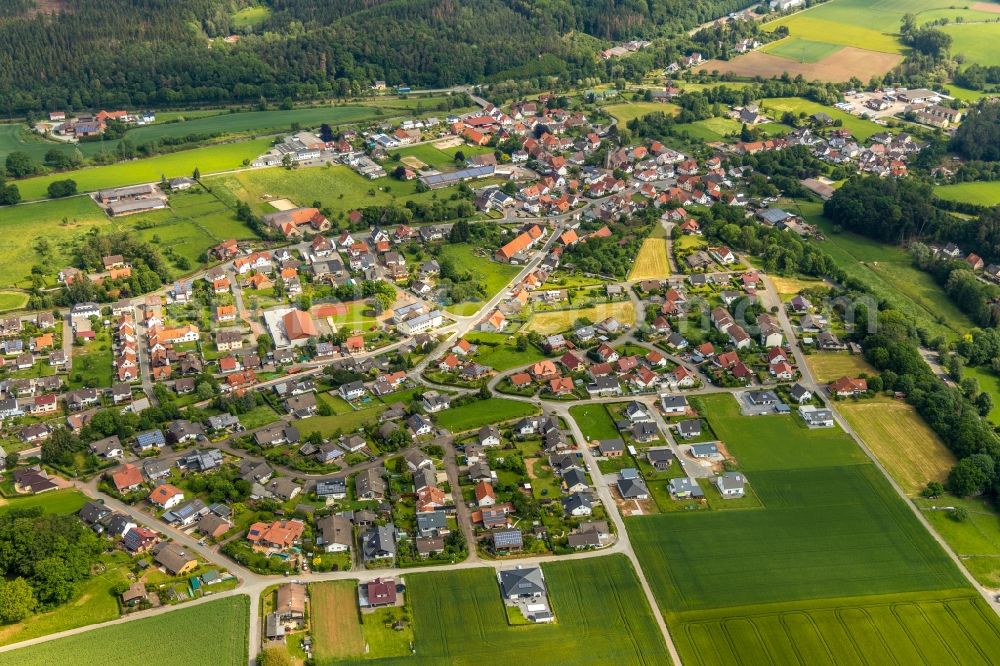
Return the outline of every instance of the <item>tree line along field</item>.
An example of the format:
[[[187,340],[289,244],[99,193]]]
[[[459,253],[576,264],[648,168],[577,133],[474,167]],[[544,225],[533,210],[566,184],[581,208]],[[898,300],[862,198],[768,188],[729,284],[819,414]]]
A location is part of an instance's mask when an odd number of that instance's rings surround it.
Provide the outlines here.
[[[818,202],[798,200],[790,207],[797,210],[802,217],[822,230],[826,238],[821,247],[847,275],[863,281],[878,298],[887,301],[934,337],[940,335],[953,341],[973,328],[971,320],[957,308],[931,276],[913,266],[911,258],[904,249],[882,244],[856,234],[835,229],[833,224],[822,215],[822,204]]]
[[[190,666],[194,664],[210,664],[214,666],[245,666],[248,660],[249,598],[243,594],[176,610],[157,616],[99,628],[72,636],[0,653],[0,666],[50,666],[54,664],[72,664],[76,666],[105,666],[110,663],[126,666],[145,666],[152,663],[161,666]]]
[[[764,508],[752,511],[678,512],[626,519],[631,540],[684,660],[699,664],[754,663],[855,663],[875,654],[873,663],[939,663],[943,654],[950,663],[985,663],[1000,647],[1000,623],[878,470],[846,434],[838,429],[810,431],[793,416],[741,417],[732,396],[718,395],[691,400],[737,461]]]
[[[488,252],[484,253],[469,243],[447,243],[442,247],[438,260],[451,259],[459,272],[467,271],[473,273],[485,284],[486,294],[484,300],[489,300],[508,284],[520,272],[521,268],[517,266],[493,261]],[[445,308],[448,312],[461,316],[475,314],[482,306],[482,300],[451,304]]]
[[[1000,181],[976,181],[936,186],[933,193],[942,200],[964,202],[986,206],[994,206],[1000,204]]]
[[[53,181],[69,179],[75,180],[79,191],[86,192],[115,187],[159,181],[163,177],[190,176],[197,167],[203,175],[241,167],[244,160],[250,160],[267,151],[271,143],[269,139],[257,139],[248,141],[220,144],[104,166],[93,166],[67,172],[55,173],[25,179],[17,181],[23,201],[47,198],[47,187]]]
[[[581,560],[546,563],[542,567],[551,605],[557,621],[545,625],[509,626],[493,568],[481,568],[406,575],[408,604],[412,608],[415,655],[406,657],[368,660],[375,664],[420,664],[424,665],[537,663],[544,664],[604,664],[657,665],[670,662],[665,645],[632,567],[624,556],[612,555]],[[332,662],[317,661],[318,666],[326,666]]]
[[[904,401],[881,396],[870,400],[848,401],[838,404],[837,409],[893,478],[908,495],[915,496],[931,481],[944,482],[957,461],[953,453],[947,449],[937,436],[916,412],[914,408]]]

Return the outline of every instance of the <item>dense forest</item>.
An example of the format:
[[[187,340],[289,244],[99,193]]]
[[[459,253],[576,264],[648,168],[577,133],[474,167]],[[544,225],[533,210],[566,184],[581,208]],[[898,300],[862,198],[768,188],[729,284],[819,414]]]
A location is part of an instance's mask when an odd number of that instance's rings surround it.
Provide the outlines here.
[[[76,0],[60,14],[23,13],[0,22],[0,108],[9,113],[62,108],[140,107],[193,102],[231,102],[357,94],[376,80],[424,86],[444,86],[502,78],[505,72],[525,75],[602,76],[610,66],[595,55],[603,40],[645,37],[685,29],[748,5],[747,0],[465,0],[403,0],[351,3],[314,0],[275,0],[260,26],[236,26],[232,17],[242,0]],[[230,44],[216,38],[242,32],[239,42]]]

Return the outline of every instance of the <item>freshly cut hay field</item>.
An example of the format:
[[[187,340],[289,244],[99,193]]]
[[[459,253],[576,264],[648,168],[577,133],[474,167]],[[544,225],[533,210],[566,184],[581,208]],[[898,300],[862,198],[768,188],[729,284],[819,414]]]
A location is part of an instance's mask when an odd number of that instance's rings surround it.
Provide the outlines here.
[[[840,50],[842,45],[793,37],[773,42],[762,49],[766,53],[802,63],[813,63],[818,62]]]
[[[806,361],[812,371],[817,383],[828,383],[845,376],[855,377],[862,372],[871,374],[875,372],[874,368],[860,355],[855,355],[845,352],[817,352],[807,356]]]
[[[657,278],[664,278],[670,276],[670,268],[667,256],[667,242],[665,236],[665,231],[662,225],[657,224],[650,236],[644,240],[629,276],[628,280],[639,280]]]
[[[710,72],[715,71],[748,77],[761,76],[765,78],[778,77],[787,72],[792,77],[800,75],[806,79],[837,82],[848,81],[853,75],[865,80],[882,75],[894,68],[902,59],[901,55],[845,45],[820,60],[800,62],[794,57],[780,57],[778,53],[756,51],[736,57],[728,61],[710,60],[698,67],[697,71]]]
[[[938,437],[916,413],[913,407],[904,401],[883,397],[871,400],[857,401],[844,401],[837,404],[837,409],[906,493],[914,495],[924,488],[929,481],[944,481],[956,461],[955,456],[943,445]]]
[[[51,666],[56,663],[77,666],[106,666],[113,663],[119,666],[190,666],[194,664],[218,666],[245,666],[248,662],[248,643],[249,599],[243,594],[152,617],[110,626],[0,654],[0,666]]]
[[[585,308],[561,311],[535,313],[531,318],[526,327],[526,332],[535,331],[543,335],[547,335],[565,331],[571,328],[574,321],[580,318],[586,318],[594,322],[598,322],[608,317],[614,317],[624,324],[634,325],[636,316],[634,306],[629,302],[623,302],[601,303]]]
[[[315,655],[318,662],[361,656],[364,652],[364,640],[357,608],[357,584],[353,581],[333,581],[311,585],[309,591],[312,610],[312,633],[315,643]]]
[[[830,286],[821,280],[789,277],[773,276],[769,276],[777,291],[782,300],[787,300],[805,289],[826,287]]]

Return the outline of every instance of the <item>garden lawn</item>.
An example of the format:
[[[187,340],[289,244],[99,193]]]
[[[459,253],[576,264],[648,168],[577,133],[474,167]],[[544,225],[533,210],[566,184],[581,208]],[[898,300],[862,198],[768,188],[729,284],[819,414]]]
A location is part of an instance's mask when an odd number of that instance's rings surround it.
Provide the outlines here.
[[[636,319],[635,309],[630,301],[618,301],[607,303],[601,303],[585,308],[535,313],[531,318],[526,327],[526,332],[535,331],[543,335],[548,335],[569,330],[577,319],[586,318],[593,322],[598,322],[608,317],[615,317],[622,323],[634,326]]]
[[[113,378],[112,366],[113,356],[108,339],[103,339],[99,342],[92,343],[93,350],[85,353],[77,353],[77,348],[73,349],[72,366],[68,381],[69,386],[74,389],[85,387],[98,388],[110,388]]]
[[[270,139],[258,139],[249,141],[215,145],[105,166],[88,167],[74,171],[45,175],[18,181],[22,199],[27,200],[46,198],[48,185],[54,181],[70,178],[76,181],[79,191],[85,192],[114,187],[159,181],[161,176],[172,177],[190,175],[197,167],[203,175],[211,173],[240,167],[244,160],[253,159],[267,150],[270,145]]]
[[[15,509],[33,508],[37,506],[42,508],[46,513],[69,514],[76,513],[89,499],[76,489],[61,489],[38,495],[33,495],[24,497],[6,498],[0,498],[0,513]]]
[[[943,200],[965,202],[991,207],[1000,204],[1000,181],[976,181],[937,186],[934,190],[935,195]]]
[[[604,404],[598,403],[577,405],[570,408],[570,414],[584,435],[592,440],[600,440],[611,439],[620,437],[613,420]]]
[[[621,555],[544,564],[543,572],[556,622],[551,624],[510,627],[497,586],[496,573],[487,568],[407,575],[407,590],[414,620],[415,654],[420,664],[440,665],[463,664],[505,665],[518,662],[580,664],[663,664],[669,660],[664,643],[629,562]],[[376,663],[408,664],[413,661],[411,656]]]
[[[126,666],[144,666],[151,663],[160,666],[189,666],[193,664],[211,664],[215,666],[245,666],[248,661],[248,638],[249,600],[244,594],[187,608],[179,609],[166,614],[96,629],[80,634],[0,654],[0,666],[49,666],[62,663],[77,666],[105,666],[110,663]]]
[[[539,410],[536,406],[530,403],[501,398],[488,398],[457,407],[453,407],[432,415],[432,419],[440,426],[446,428],[454,433],[466,432],[488,424],[499,424],[526,416],[537,414]]]
[[[492,260],[488,252],[484,255],[469,243],[447,244],[441,249],[439,261],[449,258],[453,261],[458,271],[470,271],[478,276],[485,284],[487,293],[484,300],[489,300],[505,287],[521,271],[520,267],[500,263]],[[457,315],[467,315],[475,313],[481,306],[481,301],[471,301],[448,306],[446,310]]]
[[[548,357],[543,352],[533,345],[529,344],[524,351],[518,351],[514,337],[502,334],[488,333],[475,333],[464,336],[468,341],[477,346],[477,352],[475,357],[478,362],[490,367],[499,372],[533,363]]]
[[[364,425],[375,421],[378,417],[388,407],[384,403],[376,402],[357,410],[351,410],[345,413],[341,414],[334,405],[334,398],[326,394],[318,394],[318,400],[329,403],[334,413],[330,416],[312,416],[297,422],[298,431],[306,435],[316,430],[326,437],[338,431],[345,433],[353,432]]]

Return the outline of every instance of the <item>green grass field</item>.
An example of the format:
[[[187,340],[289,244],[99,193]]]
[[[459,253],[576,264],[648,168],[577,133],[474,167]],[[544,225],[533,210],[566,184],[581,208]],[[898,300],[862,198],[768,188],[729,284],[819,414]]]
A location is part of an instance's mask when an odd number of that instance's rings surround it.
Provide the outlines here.
[[[16,310],[25,307],[28,301],[28,295],[26,292],[14,291],[4,291],[0,290],[0,311]]]
[[[914,267],[908,254],[901,248],[882,244],[859,235],[848,232],[835,233],[833,226],[822,214],[822,204],[815,202],[798,202],[798,210],[803,217],[823,229],[826,239],[820,246],[843,271],[867,284],[877,297],[891,303],[893,307],[908,316],[933,336],[942,335],[952,340],[974,327],[971,320],[955,306],[931,276]]]
[[[28,277],[32,266],[40,262],[33,248],[36,238],[43,237],[48,240],[51,251],[50,269],[55,273],[69,262],[68,252],[74,240],[82,236],[91,228],[97,226],[110,226],[111,222],[92,200],[87,197],[75,197],[27,205],[0,208],[0,286],[12,286]]]
[[[200,187],[189,191],[174,194],[169,198],[170,209],[121,218],[119,225],[129,225],[137,231],[139,237],[163,249],[169,248],[176,254],[187,258],[193,268],[200,264],[200,258],[208,249],[222,241],[231,238],[243,240],[257,238],[253,231],[235,217],[234,211]],[[190,272],[175,269],[176,273]]]
[[[790,36],[878,51],[894,53],[901,52],[901,46],[896,38],[903,15],[907,13],[917,14],[918,24],[923,22],[921,12],[949,7],[954,4],[951,0],[833,0],[805,11],[786,16],[765,24],[765,29],[773,29],[780,25],[788,25]]]
[[[475,429],[487,424],[497,424],[513,420],[525,416],[537,414],[539,410],[532,404],[519,401],[501,398],[489,398],[457,407],[453,407],[433,415],[432,419],[440,426],[448,429],[454,433],[464,432]]]
[[[850,130],[856,139],[865,140],[874,134],[886,131],[885,128],[871,121],[863,119],[835,108],[827,106],[801,98],[794,97],[790,98],[774,98],[761,101],[761,106],[778,118],[785,112],[790,112],[796,115],[804,114],[810,116],[819,112],[825,113],[835,120],[841,120],[843,127]]]
[[[247,644],[249,613],[249,600],[244,594],[189,608],[176,610],[167,614],[97,629],[80,634],[0,654],[0,666],[49,666],[60,662],[77,666],[104,666],[111,662],[125,666],[141,666],[152,663],[162,666],[188,666],[192,664],[211,664],[215,666],[244,666],[248,663]]]
[[[763,49],[767,53],[798,62],[806,62],[810,63],[817,62],[841,49],[841,45],[793,37],[789,39],[785,39],[774,42]]]
[[[840,429],[810,432],[793,416],[741,417],[731,396],[718,395],[691,400],[736,459],[764,508],[746,511],[675,512],[626,519],[630,537],[648,579],[686,662],[706,664],[745,663],[856,663],[843,649],[852,644],[868,656],[877,647],[879,663],[915,663],[922,656],[934,664],[942,644],[939,637],[908,629],[941,617],[945,633],[966,628],[988,655],[1000,645],[1000,622],[976,597],[961,574],[873,464]],[[975,648],[962,647],[960,662],[985,663]]]
[[[943,200],[967,202],[984,206],[994,206],[1000,204],[1000,181],[984,181],[982,182],[966,182],[937,186],[934,190],[935,195]]]
[[[964,55],[966,63],[976,63],[986,66],[995,66],[1000,65],[1000,49],[996,46],[1000,36],[1000,24],[995,23],[954,23],[940,28],[952,37],[953,43],[951,49],[952,54]],[[996,20],[1000,15],[993,14],[990,20]]]
[[[37,162],[41,163],[49,150],[53,148],[59,148],[61,152],[69,154],[73,150],[73,146],[65,143],[47,140],[29,130],[26,124],[11,123],[13,124],[0,124],[0,163],[6,160],[8,154],[15,151],[25,152]]]
[[[990,394],[993,399],[994,404],[988,416],[989,420],[996,424],[1000,424],[1000,377],[988,367],[982,366],[962,368],[962,377],[974,377],[979,383],[980,391],[984,391]]]
[[[269,139],[258,139],[242,142],[216,145],[105,166],[89,167],[74,171],[45,175],[22,180],[17,182],[23,200],[41,199],[47,196],[47,187],[52,181],[70,178],[76,181],[79,191],[92,191],[106,188],[159,181],[161,176],[172,177],[190,175],[196,167],[204,174],[240,167],[244,160],[253,159],[267,150],[270,145]]]
[[[516,367],[523,366],[537,361],[546,358],[545,354],[533,345],[529,345],[525,351],[518,351],[514,337],[508,335],[492,333],[473,333],[464,337],[478,347],[476,357],[477,361],[500,372]]]
[[[720,142],[725,140],[727,135],[740,132],[741,124],[729,118],[719,117],[713,117],[691,123],[679,124],[674,127],[678,131],[685,131],[694,139],[709,142]]]
[[[345,166],[337,166],[290,170],[282,168],[261,169],[229,174],[205,180],[206,185],[215,189],[220,186],[230,192],[232,197],[244,200],[262,214],[275,211],[264,199],[265,194],[275,198],[287,198],[299,205],[308,206],[317,200],[333,211],[333,219],[346,218],[346,213],[355,208],[394,204],[402,205],[409,200],[429,202],[436,198],[447,199],[457,188],[446,188],[423,193],[416,193],[416,181],[399,181],[388,177],[371,181]]]
[[[967,590],[940,591],[817,601],[804,608],[801,604],[778,604],[728,608],[715,611],[687,614],[687,619],[674,626],[671,634],[685,664],[708,666],[737,663],[756,664],[909,664],[992,664],[1000,647],[995,614],[980,597]]]
[[[400,157],[415,157],[433,168],[444,171],[453,170],[465,164],[455,162],[455,154],[461,152],[467,159],[473,156],[491,152],[492,148],[467,145],[462,145],[455,147],[440,149],[431,144],[423,144],[415,146],[409,146],[392,152],[393,157],[398,153]],[[390,168],[386,167],[386,172],[391,172]]]
[[[33,615],[21,622],[0,627],[0,645],[6,645],[56,633],[79,627],[113,620],[119,617],[120,612],[114,588],[117,584],[126,580],[131,558],[121,550],[113,554],[103,556],[100,561],[105,568],[101,573],[88,577],[78,584],[72,597],[64,604],[50,611]]]
[[[603,110],[613,116],[619,123],[623,125],[632,120],[652,113],[659,112],[669,115],[674,115],[679,111],[679,107],[671,103],[641,101],[637,102],[620,103],[604,106]]]
[[[375,421],[378,417],[388,406],[383,403],[375,403],[362,409],[353,410],[339,399],[326,394],[319,394],[318,399],[329,404],[333,410],[333,416],[312,416],[298,422],[297,426],[302,433],[308,434],[316,430],[327,437],[338,431],[342,433],[349,433],[368,423]],[[346,411],[337,409],[336,401],[346,405]]]
[[[576,405],[570,408],[570,414],[580,429],[584,436],[594,440],[610,439],[619,437],[619,433],[615,427],[614,421],[603,404],[588,404],[586,405]]]
[[[710,424],[717,437],[724,442],[745,470],[773,470],[778,471],[821,467],[866,464],[869,460],[849,436],[838,428],[809,430],[796,415],[751,418],[740,416],[737,400],[728,394],[711,395],[691,398],[691,404],[704,415],[708,414]]]
[[[622,555],[544,564],[543,571],[556,622],[548,625],[528,625],[513,627],[509,625],[494,571],[486,568],[411,575],[406,578],[409,601],[413,608],[416,661],[422,664],[512,664],[522,660],[542,664],[663,664],[669,661],[665,646],[631,565]],[[380,664],[408,664],[414,661],[413,655],[391,660],[376,660]]]
[[[485,300],[489,300],[508,284],[522,270],[518,267],[493,261],[487,252],[485,257],[472,245],[465,243],[458,244],[446,244],[441,250],[439,261],[448,258],[452,260],[459,271],[470,271],[478,276],[480,280],[484,282],[486,287],[486,295]],[[447,306],[447,311],[457,315],[469,315],[474,313],[482,306],[480,301],[467,301]]]
[[[88,501],[87,497],[75,489],[61,489],[38,495],[10,498],[0,498],[0,513],[15,509],[42,507],[45,512],[49,513],[68,514],[75,513]]]
[[[987,500],[980,498],[963,499],[947,496],[931,500],[920,498],[913,500],[925,517],[958,556],[969,571],[980,583],[990,588],[1000,588],[1000,516]],[[969,513],[965,521],[959,522],[950,517],[950,512],[942,507],[962,507]]]
[[[183,122],[153,124],[128,130],[127,136],[133,143],[138,144],[160,139],[185,136],[191,134],[239,134],[249,132],[265,133],[289,130],[295,122],[305,128],[316,127],[323,123],[334,125],[359,122],[376,118],[379,114],[377,109],[361,105],[332,106],[230,113],[190,119]]]
[[[232,27],[238,30],[248,28],[255,28],[266,20],[271,15],[271,8],[264,6],[252,5],[241,9],[231,15],[231,19]]]

